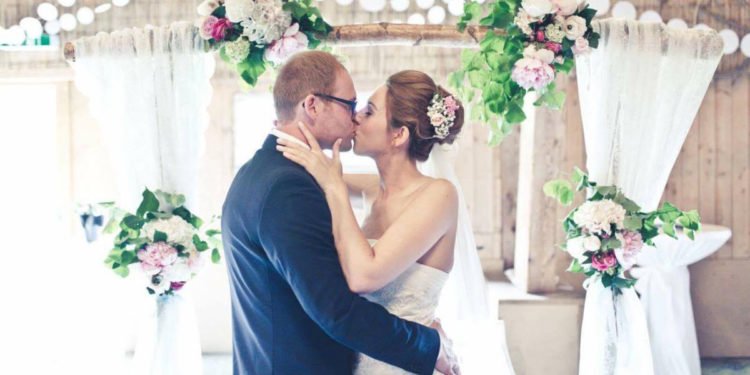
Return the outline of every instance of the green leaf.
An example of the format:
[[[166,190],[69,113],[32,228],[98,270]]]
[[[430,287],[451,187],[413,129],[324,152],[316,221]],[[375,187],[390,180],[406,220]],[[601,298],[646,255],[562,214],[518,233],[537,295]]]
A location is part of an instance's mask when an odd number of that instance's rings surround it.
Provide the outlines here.
[[[511,103],[509,106],[507,111],[504,117],[506,122],[511,124],[515,124],[523,122],[527,118],[523,110],[519,105],[515,103]]]
[[[457,25],[459,31],[463,32],[468,24],[474,20],[480,17],[482,13],[482,8],[480,4],[476,2],[472,1],[468,2],[464,5],[464,13],[460,19]]]
[[[469,80],[472,86],[476,87],[480,87],[484,85],[489,78],[489,72],[484,70],[473,70],[468,72]]]
[[[573,197],[574,195],[572,187],[568,181],[561,179],[551,180],[544,184],[543,189],[544,194],[549,197],[556,199],[563,205],[566,206],[570,205],[573,201]]]
[[[583,273],[584,269],[579,262],[577,258],[573,258],[569,267],[568,266],[567,272],[576,273]]]
[[[218,249],[214,248],[212,251],[211,255],[211,259],[214,264],[216,264],[220,262],[221,257],[219,252]]]
[[[167,234],[163,232],[157,230],[154,232],[153,241],[156,242],[166,242],[168,238]]]
[[[207,230],[206,233],[207,236],[211,236],[220,235],[221,233],[221,231],[213,229],[209,229],[211,230]]]
[[[643,229],[643,221],[640,217],[636,216],[626,216],[626,217],[623,224],[625,228],[626,229],[632,231],[639,231],[642,227]]]
[[[129,215],[124,217],[120,225],[121,229],[125,230],[129,229],[135,231],[139,231],[145,223],[145,221],[139,217],[133,215]]]
[[[199,252],[202,252],[208,249],[208,245],[204,240],[203,242],[197,234],[193,236],[192,241],[196,248]]]
[[[158,212],[159,208],[159,202],[155,194],[148,189],[145,189],[142,194],[143,199],[136,212],[136,216],[143,217],[146,212]]]
[[[626,211],[631,212],[640,212],[640,207],[635,202],[629,199],[620,191],[618,191],[614,199],[614,201],[622,206]]]
[[[551,109],[560,110],[564,105],[566,97],[565,93],[556,89],[553,87],[548,87],[547,89],[534,103],[535,106],[541,106],[543,105]]]
[[[602,242],[601,250],[610,250],[620,248],[622,245],[620,241],[613,237],[609,237],[611,238],[604,239],[600,242]]]
[[[129,267],[120,265],[112,270],[118,275],[124,278],[126,278],[129,274]]]

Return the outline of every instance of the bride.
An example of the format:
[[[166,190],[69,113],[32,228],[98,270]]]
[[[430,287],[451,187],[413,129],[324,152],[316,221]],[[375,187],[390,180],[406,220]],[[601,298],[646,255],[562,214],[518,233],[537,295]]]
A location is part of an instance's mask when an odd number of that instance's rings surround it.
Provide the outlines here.
[[[351,290],[383,306],[395,315],[423,324],[430,324],[435,318],[441,294],[455,262],[467,264],[465,259],[453,259],[457,249],[457,233],[467,237],[466,228],[459,228],[460,193],[452,181],[428,176],[420,172],[417,163],[433,159],[433,148],[454,142],[463,125],[464,109],[457,99],[422,72],[408,70],[394,74],[370,98],[366,107],[357,113],[354,152],[375,159],[379,175],[343,175],[339,152],[340,139],[334,144],[332,159],[325,155],[305,124],[299,125],[311,148],[279,138],[277,148],[287,158],[303,166],[316,180],[323,190],[331,212],[333,235],[344,274]],[[483,291],[484,285],[481,268],[475,265],[472,276],[464,268],[462,278],[478,280],[471,286],[453,288],[458,292],[478,297],[460,298],[472,305],[476,317],[486,314],[487,306]],[[405,374],[403,370],[360,354],[355,373],[360,375],[381,374]],[[361,229],[357,223],[349,198],[350,194],[363,195],[370,208]],[[474,244],[467,248],[467,240],[463,238],[461,258],[471,258]]]

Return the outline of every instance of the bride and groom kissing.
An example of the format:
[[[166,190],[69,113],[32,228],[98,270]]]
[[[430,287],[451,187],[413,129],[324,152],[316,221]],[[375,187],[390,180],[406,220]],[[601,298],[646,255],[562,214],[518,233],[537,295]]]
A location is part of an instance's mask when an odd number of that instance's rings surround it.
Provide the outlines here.
[[[228,192],[222,212],[222,229],[231,290],[233,333],[233,370],[235,374],[363,374],[456,374],[460,371],[450,343],[434,314],[453,263],[458,220],[459,192],[449,180],[426,176],[417,169],[417,163],[427,160],[434,146],[453,142],[463,125],[463,109],[460,102],[421,71],[402,71],[391,76],[358,112],[353,79],[333,55],[318,51],[304,51],[293,56],[280,68],[273,91],[277,123],[258,152],[238,171]],[[351,150],[375,160],[380,175],[343,175],[338,152]],[[370,209],[362,227],[357,223],[349,199],[350,193],[365,197]],[[320,149],[332,149],[330,158]]]

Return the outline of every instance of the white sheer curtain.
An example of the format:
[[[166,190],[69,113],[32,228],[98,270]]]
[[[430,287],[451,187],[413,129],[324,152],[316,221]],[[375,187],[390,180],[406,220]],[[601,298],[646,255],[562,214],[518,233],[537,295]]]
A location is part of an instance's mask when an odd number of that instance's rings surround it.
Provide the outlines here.
[[[647,212],[657,207],[672,168],[720,59],[722,48],[721,38],[713,31],[671,29],[662,24],[610,19],[593,23],[594,27],[601,35],[599,46],[588,55],[578,56],[576,61],[588,170],[592,180],[603,185],[615,184]],[[632,289],[625,290],[623,295],[617,296],[597,283],[593,283],[587,290],[582,330],[579,372],[583,374],[654,374],[645,316],[639,300]]]
[[[210,77],[213,73],[214,59],[204,51],[204,42],[190,23],[182,22],[163,27],[135,28],[83,38],[76,41],[75,79],[78,89],[88,97],[91,112],[101,127],[117,180],[118,193],[117,204],[129,210],[135,210],[145,187],[185,194],[188,208],[195,209],[199,161],[207,119],[207,109],[211,94]],[[158,303],[151,297],[152,310],[142,329],[146,334],[140,335],[135,354],[134,374],[200,374],[202,370],[199,338],[192,305],[185,303],[183,296]],[[126,303],[138,306],[138,301],[133,300]]]
[[[490,313],[487,285],[478,253],[469,211],[462,188],[455,171],[456,158],[459,151],[458,143],[450,145],[435,145],[427,161],[418,165],[421,172],[432,177],[445,179],[453,183],[458,192],[459,202],[454,258],[454,264],[441,296],[436,314],[440,319],[449,336],[453,340],[455,352],[459,356],[462,373],[471,374],[483,374],[510,375],[514,374],[506,341],[504,324]]]

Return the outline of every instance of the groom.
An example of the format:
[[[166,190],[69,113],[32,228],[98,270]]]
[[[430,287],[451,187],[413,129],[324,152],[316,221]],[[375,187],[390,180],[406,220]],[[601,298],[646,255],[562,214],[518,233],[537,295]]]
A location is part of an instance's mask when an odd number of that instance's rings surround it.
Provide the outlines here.
[[[341,270],[332,236],[331,217],[324,195],[312,177],[301,167],[286,159],[276,149],[276,138],[281,137],[302,143],[304,139],[296,124],[300,121],[307,123],[322,147],[329,149],[338,138],[343,139],[341,150],[349,150],[352,145],[356,96],[352,80],[345,68],[330,53],[308,51],[294,55],[280,70],[274,88],[274,100],[278,123],[254,157],[240,169],[231,186],[223,207],[222,229],[232,296],[234,374],[271,375],[343,375],[352,374],[354,354],[358,352],[417,374],[433,374],[434,369],[450,374],[455,363],[445,354],[444,341],[438,331],[391,315],[381,306],[370,302],[350,291]]]

